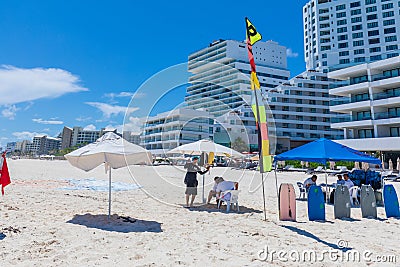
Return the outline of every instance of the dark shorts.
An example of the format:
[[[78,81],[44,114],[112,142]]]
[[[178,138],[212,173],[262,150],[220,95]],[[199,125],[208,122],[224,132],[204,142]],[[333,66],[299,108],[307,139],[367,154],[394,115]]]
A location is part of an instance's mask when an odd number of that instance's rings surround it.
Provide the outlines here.
[[[197,195],[197,187],[187,187],[185,191],[185,194],[188,195]]]

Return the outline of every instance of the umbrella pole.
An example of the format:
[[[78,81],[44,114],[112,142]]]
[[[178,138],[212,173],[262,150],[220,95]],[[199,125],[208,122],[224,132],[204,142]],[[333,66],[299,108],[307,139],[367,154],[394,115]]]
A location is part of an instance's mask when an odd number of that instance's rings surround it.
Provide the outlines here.
[[[266,221],[266,209],[265,196],[264,181],[263,173],[261,173],[262,175],[262,185],[263,199],[264,215],[264,221]]]
[[[326,192],[325,196],[326,194],[325,198],[325,202],[328,203],[328,188],[327,175],[326,166],[324,166],[325,176],[325,192]]]
[[[203,173],[202,178],[202,201],[204,205],[206,203],[205,196],[205,176]]]
[[[110,220],[111,210],[111,164],[109,167],[109,209],[108,216],[108,220]]]

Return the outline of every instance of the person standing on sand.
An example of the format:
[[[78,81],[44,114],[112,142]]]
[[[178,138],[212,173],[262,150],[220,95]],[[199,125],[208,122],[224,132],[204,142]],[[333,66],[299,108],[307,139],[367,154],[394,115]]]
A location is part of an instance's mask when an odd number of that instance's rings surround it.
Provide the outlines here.
[[[186,207],[189,207],[189,199],[191,195],[190,207],[192,206],[195,198],[197,194],[197,187],[198,183],[197,178],[197,173],[202,174],[204,174],[209,170],[210,166],[207,166],[205,171],[201,171],[201,168],[197,165],[198,163],[198,157],[193,157],[191,162],[187,162],[184,167],[187,171],[186,175],[185,176],[184,182],[186,185],[186,189],[185,193],[186,197]]]

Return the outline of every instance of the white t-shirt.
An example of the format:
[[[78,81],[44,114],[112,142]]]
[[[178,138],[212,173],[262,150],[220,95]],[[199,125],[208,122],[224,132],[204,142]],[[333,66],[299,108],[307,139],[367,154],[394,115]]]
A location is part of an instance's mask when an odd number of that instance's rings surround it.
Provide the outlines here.
[[[354,183],[349,179],[346,181],[344,181],[344,185],[348,187],[349,189],[354,186]]]
[[[220,192],[228,190],[233,190],[234,188],[234,182],[230,181],[223,181],[219,183],[218,184],[215,191],[219,193]]]
[[[308,185],[311,185],[309,186],[314,185],[317,183],[311,180],[313,179],[311,177],[307,179],[304,181],[304,187],[308,187]]]

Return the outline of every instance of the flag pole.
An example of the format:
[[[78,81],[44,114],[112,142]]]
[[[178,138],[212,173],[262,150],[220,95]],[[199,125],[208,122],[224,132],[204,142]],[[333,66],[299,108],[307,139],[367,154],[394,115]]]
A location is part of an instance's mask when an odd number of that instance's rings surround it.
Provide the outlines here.
[[[111,210],[111,165],[109,165],[109,209],[108,216],[108,220],[110,220]]]
[[[261,173],[262,175],[262,185],[263,199],[264,215],[264,221],[266,221],[266,205],[265,196],[264,181],[263,173]]]

